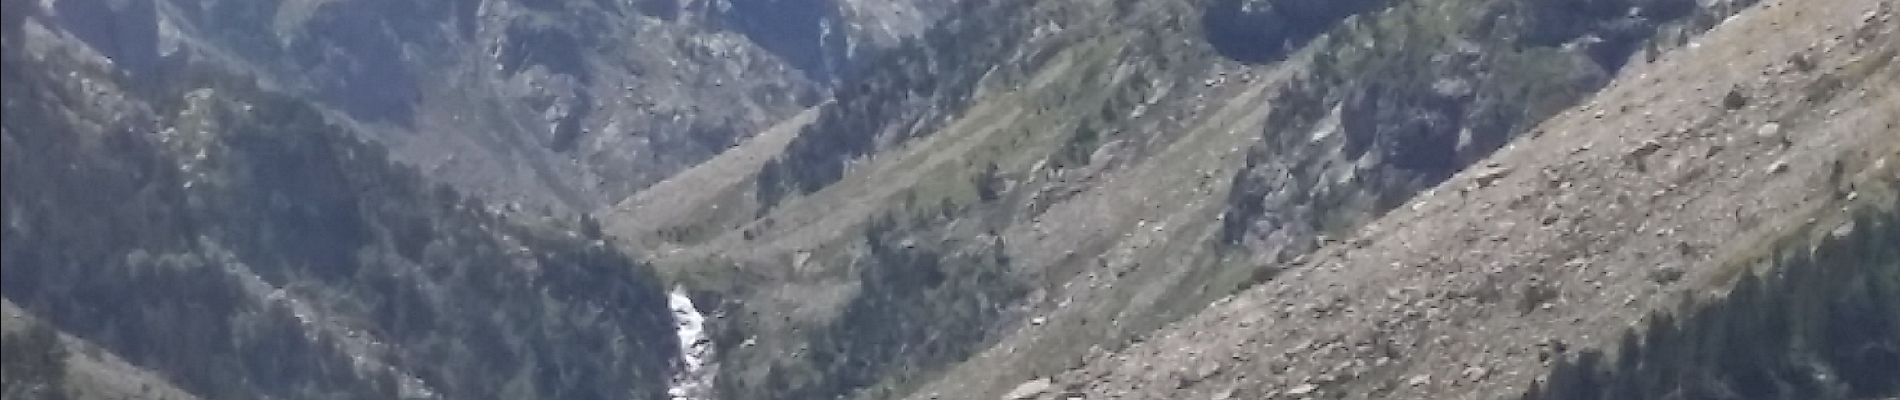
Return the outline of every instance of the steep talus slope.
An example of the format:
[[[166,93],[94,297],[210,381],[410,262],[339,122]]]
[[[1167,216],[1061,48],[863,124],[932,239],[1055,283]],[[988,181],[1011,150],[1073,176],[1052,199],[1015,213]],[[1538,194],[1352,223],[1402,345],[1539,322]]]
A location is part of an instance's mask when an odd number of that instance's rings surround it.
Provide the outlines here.
[[[59,25],[28,19],[7,30],[4,54],[4,128],[0,130],[0,161],[4,162],[0,231],[0,296],[47,324],[199,397],[215,399],[290,398],[587,398],[662,398],[677,350],[663,289],[651,269],[611,249],[587,225],[560,221],[506,221],[482,201],[427,181],[301,99],[266,91],[216,65],[163,65],[133,78]]]
[[[1588,102],[1537,126],[1534,136],[1513,142],[1485,161],[1330,246],[1286,265],[1269,280],[1157,333],[1154,338],[1055,377],[1056,385],[1093,397],[1150,398],[1202,397],[1473,398],[1515,397],[1567,348],[1605,346],[1649,311],[1729,285],[1765,249],[1792,235],[1828,230],[1845,220],[1845,211],[1866,204],[1892,211],[1900,179],[1896,84],[1896,21],[1891,1],[1840,1],[1819,4],[1767,3],[1750,8],[1691,44],[1621,72],[1615,84]]]

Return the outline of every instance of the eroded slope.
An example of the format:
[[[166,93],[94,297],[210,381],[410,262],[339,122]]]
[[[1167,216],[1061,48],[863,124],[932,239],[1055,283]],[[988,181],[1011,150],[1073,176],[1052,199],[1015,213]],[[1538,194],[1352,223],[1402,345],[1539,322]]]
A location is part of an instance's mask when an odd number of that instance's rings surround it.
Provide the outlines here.
[[[1527,137],[1341,241],[1291,263],[1270,280],[1157,333],[1155,338],[1056,377],[1057,385],[1093,397],[1160,398],[1201,397],[1488,398],[1516,396],[1565,348],[1604,346],[1652,309],[1673,305],[1682,297],[1725,288],[1745,264],[1784,237],[1839,224],[1857,203],[1893,208],[1900,155],[1900,97],[1895,97],[1896,22],[1891,1],[1840,1],[1800,4],[1773,2],[1752,7],[1686,47],[1663,54],[1655,64],[1633,66],[1593,100],[1543,123]]]
[[[743,155],[766,154],[783,144],[787,150],[762,164],[754,155],[699,166],[722,179],[700,188],[685,181],[641,195],[602,215],[608,230],[655,255],[657,264],[728,314],[721,337],[726,395],[758,397],[774,394],[992,397],[1033,375],[1065,371],[1086,354],[1112,348],[1276,272],[1265,265],[1304,254],[1330,235],[1348,231],[1464,167],[1607,82],[1607,76],[1644,48],[1667,48],[1726,15],[1727,2],[1707,8],[1608,16],[1571,25],[1485,23],[1549,12],[1554,5],[1530,0],[1338,4],[1339,9],[1313,10],[1319,31],[1247,33],[1260,45],[1282,46],[1284,61],[1230,60],[1232,43],[1210,45],[1212,9],[1188,2],[995,2],[974,7],[974,18],[939,26],[922,45],[903,47],[817,113],[790,141],[763,140],[741,146]],[[983,50],[945,47],[967,37],[982,38]],[[1618,2],[1646,10],[1681,3]],[[758,174],[731,175],[757,164]]]

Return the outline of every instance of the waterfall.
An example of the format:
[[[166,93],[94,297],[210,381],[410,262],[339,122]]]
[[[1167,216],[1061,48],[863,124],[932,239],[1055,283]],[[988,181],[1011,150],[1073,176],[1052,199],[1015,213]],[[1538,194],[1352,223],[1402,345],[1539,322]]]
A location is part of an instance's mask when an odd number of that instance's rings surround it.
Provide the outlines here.
[[[669,304],[676,321],[676,329],[681,357],[667,393],[672,400],[712,400],[713,382],[718,367],[712,363],[712,344],[705,331],[705,317],[696,307],[683,288],[676,286],[669,294]]]

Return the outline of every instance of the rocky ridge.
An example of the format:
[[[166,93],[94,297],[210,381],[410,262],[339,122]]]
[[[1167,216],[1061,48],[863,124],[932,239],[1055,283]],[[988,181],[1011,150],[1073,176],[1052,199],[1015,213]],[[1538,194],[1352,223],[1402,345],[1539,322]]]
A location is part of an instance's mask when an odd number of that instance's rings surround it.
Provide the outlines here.
[[[1137,398],[1495,398],[1516,396],[1567,348],[1604,346],[1651,310],[1669,307],[1682,299],[1720,293],[1761,250],[1780,238],[1834,229],[1847,211],[1868,204],[1891,209],[1900,179],[1900,133],[1895,92],[1896,23],[1892,1],[1830,1],[1823,4],[1768,2],[1743,11],[1699,40],[1622,72],[1611,86],[1588,102],[1544,122],[1529,136],[1355,233],[1283,267],[1273,278],[1156,333],[1153,338],[1122,351],[1090,358],[1083,367],[1055,376],[1057,388],[1030,397]]]

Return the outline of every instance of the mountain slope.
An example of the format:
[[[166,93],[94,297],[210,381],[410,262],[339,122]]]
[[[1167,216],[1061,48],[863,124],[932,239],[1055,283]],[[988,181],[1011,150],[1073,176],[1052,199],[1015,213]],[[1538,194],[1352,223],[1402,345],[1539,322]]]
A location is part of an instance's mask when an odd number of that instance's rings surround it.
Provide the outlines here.
[[[0,295],[59,331],[92,343],[196,396],[213,399],[284,398],[663,398],[678,348],[662,287],[649,268],[607,247],[588,224],[553,220],[503,220],[496,209],[394,163],[383,148],[362,141],[303,100],[263,90],[216,65],[168,65],[132,78],[61,26],[30,19],[8,28],[4,54],[4,128],[0,133],[4,176]]]
[[[771,123],[816,102],[830,86],[876,53],[923,28],[955,2],[816,0],[661,0],[621,1],[568,0],[371,2],[304,0],[232,1],[116,0],[64,0],[42,4],[9,3],[8,13],[67,28],[129,75],[147,74],[164,63],[196,63],[255,74],[270,88],[310,99],[332,117],[390,148],[397,159],[487,199],[566,213],[584,212],[618,199],[717,153]]]
[[[1881,318],[1790,321],[1830,350],[1761,344],[1775,356],[1712,358],[1702,354],[1777,335],[1706,335],[1710,326],[1762,324],[1770,313],[1735,314],[1763,290],[1806,294],[1784,310],[1859,310],[1889,286],[1850,287],[1847,275],[1774,272],[1748,279],[1760,264],[1821,265],[1884,280],[1886,263],[1775,257],[1817,243],[1826,255],[1874,238],[1885,218],[1897,207],[1893,0],[1824,0],[1820,3],[1666,0],[974,0],[947,2],[832,0],[521,0],[399,2],[99,0],[5,1],[4,297],[62,333],[122,358],[128,371],[206,398],[969,398],[1603,398],[1590,387],[1761,397],[1767,386],[1738,384],[1722,374],[1768,374],[1781,394],[1881,393],[1861,375],[1791,379],[1886,361]],[[1688,302],[1654,340],[1680,343],[1691,356],[1602,357],[1653,311]],[[1656,384],[1645,360],[1673,368],[1680,384]],[[12,382],[58,381],[42,373]]]
[[[1467,171],[1339,242],[1286,266],[1275,277],[1115,355],[1098,357],[1055,380],[1086,395],[1130,398],[1328,396],[1347,398],[1446,398],[1518,396],[1546,365],[1540,360],[1571,346],[1604,346],[1650,311],[1728,284],[1745,264],[1783,238],[1830,230],[1861,203],[1892,211],[1900,173],[1891,163],[1900,155],[1894,70],[1896,22],[1891,1],[1832,1],[1810,7],[1771,2],[1749,9],[1687,47],[1621,73],[1618,82],[1583,106],[1561,114],[1537,128],[1538,135],[1514,142],[1475,170]]]
[[[636,195],[642,199],[695,199],[696,207],[658,207],[635,201],[602,212],[605,227],[633,248],[651,249],[656,264],[726,311],[721,385],[728,395],[746,399],[819,386],[819,397],[990,396],[1006,391],[1027,375],[1059,373],[1087,354],[1113,348],[1276,272],[1271,263],[1297,257],[1342,231],[1349,231],[1485,155],[1606,83],[1625,58],[1690,37],[1727,13],[1726,5],[1634,14],[1589,14],[1586,23],[1501,25],[1489,21],[1553,13],[1560,3],[1524,1],[1269,3],[1314,24],[1296,31],[1243,32],[1252,25],[1221,26],[1222,2],[1014,2],[972,3],[968,16],[937,26],[923,37],[982,39],[977,51],[933,42],[893,52],[845,90],[756,174],[709,187],[678,185]],[[1616,4],[1661,11],[1684,3],[1637,1]],[[1269,47],[1270,57],[1241,57],[1248,43]],[[772,152],[773,141],[742,145],[747,155]],[[757,161],[705,164],[707,170],[733,171]]]

